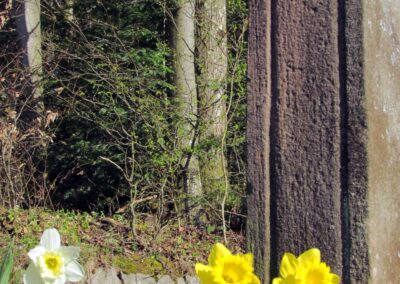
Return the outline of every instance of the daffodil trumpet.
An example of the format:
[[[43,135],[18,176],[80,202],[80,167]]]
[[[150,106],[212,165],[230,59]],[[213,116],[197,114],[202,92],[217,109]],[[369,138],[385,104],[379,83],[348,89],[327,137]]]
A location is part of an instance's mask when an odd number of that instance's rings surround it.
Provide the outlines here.
[[[338,284],[340,280],[339,276],[330,272],[330,267],[325,263],[321,261],[320,252],[317,248],[312,248],[303,253],[298,257],[297,257],[290,253],[285,253],[282,259],[280,267],[280,277],[274,278],[272,284]]]
[[[254,274],[253,261],[253,256],[251,253],[243,254],[232,254],[222,243],[216,243],[212,249],[208,259],[208,265],[197,263],[195,267],[196,272],[202,284],[260,284],[259,278]]]

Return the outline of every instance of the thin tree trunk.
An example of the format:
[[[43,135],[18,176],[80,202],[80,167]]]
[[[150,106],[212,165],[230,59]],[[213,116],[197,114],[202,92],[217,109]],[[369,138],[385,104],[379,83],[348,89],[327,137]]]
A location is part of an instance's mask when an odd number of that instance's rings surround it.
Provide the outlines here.
[[[184,188],[186,196],[186,208],[191,218],[197,216],[199,209],[197,200],[202,194],[202,187],[200,175],[198,158],[193,152],[197,136],[196,132],[197,124],[197,88],[195,78],[194,51],[195,45],[194,23],[195,5],[195,0],[181,0],[175,15],[174,38],[175,58],[174,62],[175,74],[176,96],[181,117],[181,122],[178,128],[178,136],[180,147],[184,153],[182,163],[184,175]]]
[[[73,8],[74,4],[74,0],[65,0],[65,5],[64,14],[67,21],[72,22],[74,21],[74,10]]]
[[[227,163],[224,151],[224,146],[225,134],[227,127],[226,84],[227,68],[227,44],[226,21],[226,0],[201,0],[198,6],[197,14],[199,23],[198,28],[197,46],[198,54],[198,67],[199,71],[198,82],[199,88],[200,114],[202,124],[200,138],[201,143],[205,145],[209,145],[208,153],[201,158],[200,163],[202,182],[204,188],[207,192],[218,190],[227,191],[229,186],[227,175]]]
[[[13,0],[7,0],[0,4],[0,30],[4,27],[10,18],[10,15],[9,15],[13,5]]]
[[[28,82],[24,94],[24,99],[21,118],[27,128],[32,124],[36,125],[40,122],[36,119],[43,111],[42,96],[43,92],[42,81],[42,50],[41,45],[42,41],[41,36],[40,13],[40,0],[26,0],[16,4],[16,26],[19,38],[23,48],[23,64],[26,68]]]

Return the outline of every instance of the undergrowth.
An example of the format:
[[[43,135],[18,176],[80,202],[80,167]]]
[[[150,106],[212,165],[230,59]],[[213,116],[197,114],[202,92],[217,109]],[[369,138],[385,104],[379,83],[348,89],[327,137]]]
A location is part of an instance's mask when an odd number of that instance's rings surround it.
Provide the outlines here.
[[[173,224],[166,224],[160,228],[155,225],[155,215],[140,215],[136,224],[136,236],[132,232],[129,219],[122,215],[116,215],[111,218],[97,213],[83,213],[71,211],[52,211],[38,208],[28,210],[17,208],[10,210],[0,209],[0,252],[3,253],[2,249],[6,248],[8,243],[14,238],[15,246],[15,265],[10,283],[20,283],[23,271],[27,266],[29,262],[27,252],[38,244],[44,229],[54,227],[60,232],[63,245],[81,247],[80,263],[84,265],[89,279],[97,267],[113,267],[125,273],[141,273],[149,275],[160,275],[167,274],[174,278],[187,274],[194,274],[194,263],[199,262],[207,262],[207,257],[213,242],[222,241],[222,231],[218,228],[198,228],[190,226],[183,227]],[[228,232],[229,245],[232,250],[238,252],[243,252],[244,240],[243,235],[232,232]]]

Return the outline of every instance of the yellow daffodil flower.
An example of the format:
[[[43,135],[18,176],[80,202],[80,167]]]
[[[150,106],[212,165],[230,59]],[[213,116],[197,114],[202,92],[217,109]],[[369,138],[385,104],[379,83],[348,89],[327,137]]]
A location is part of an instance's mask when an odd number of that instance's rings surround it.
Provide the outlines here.
[[[253,262],[253,255],[250,253],[244,254],[232,254],[222,243],[216,243],[213,247],[208,259],[209,264],[207,265],[197,263],[195,267],[196,272],[202,284],[260,284],[260,281],[254,273]]]
[[[84,270],[76,260],[79,256],[80,249],[77,247],[71,247],[61,246],[60,235],[56,229],[48,229],[44,231],[38,246],[29,251],[28,255],[32,262],[28,267],[23,277],[24,284],[63,284],[69,281],[76,282],[81,281],[84,277]]]
[[[281,277],[274,278],[272,284],[337,284],[340,282],[340,278],[335,274],[330,272],[330,267],[323,262],[320,261],[320,250],[313,248],[301,254],[297,259],[292,253],[285,253],[281,261],[280,272]]]

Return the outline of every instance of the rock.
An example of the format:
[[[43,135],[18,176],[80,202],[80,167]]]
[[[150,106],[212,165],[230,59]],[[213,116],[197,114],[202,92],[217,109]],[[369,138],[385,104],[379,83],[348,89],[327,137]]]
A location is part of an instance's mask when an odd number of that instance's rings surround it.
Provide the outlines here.
[[[148,275],[146,275],[138,273],[137,275],[136,273],[137,284],[156,284],[156,283],[155,279]]]
[[[136,274],[129,274],[127,275],[122,273],[121,277],[122,279],[123,284],[136,284],[137,282],[136,278]]]
[[[122,276],[123,284],[156,284],[156,283],[155,279],[148,275],[146,275],[138,273],[139,274],[131,274],[125,275],[127,274],[122,274]]]
[[[161,276],[158,280],[157,283],[158,284],[173,284],[175,283],[170,276],[166,275]]]
[[[114,268],[107,269],[103,268],[98,268],[90,279],[85,283],[92,284],[175,284],[173,283],[182,284],[200,284],[199,279],[195,276],[186,275],[177,279],[175,281],[168,275],[163,275],[159,277],[157,282],[152,276],[139,273],[135,274],[126,274],[119,272]]]
[[[110,269],[98,268],[95,272],[90,281],[88,282],[91,284],[121,284],[121,282],[119,278],[118,277],[118,272],[113,268]]]
[[[196,277],[194,276],[190,276],[186,275],[185,278],[187,284],[200,284],[200,280]]]

